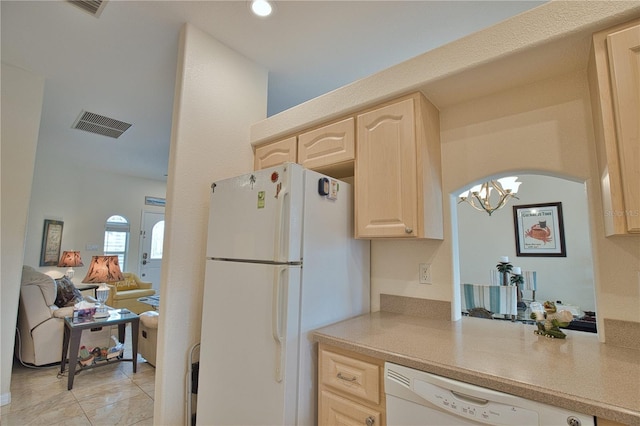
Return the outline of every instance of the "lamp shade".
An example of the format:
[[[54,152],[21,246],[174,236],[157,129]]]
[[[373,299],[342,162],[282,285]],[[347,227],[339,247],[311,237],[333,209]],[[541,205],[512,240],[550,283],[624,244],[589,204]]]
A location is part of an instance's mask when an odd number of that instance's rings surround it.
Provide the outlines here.
[[[79,251],[63,251],[62,255],[57,266],[60,267],[77,267],[84,266]]]
[[[113,255],[111,256],[93,256],[90,263],[88,272],[82,281],[84,283],[103,283],[119,281],[124,279],[123,275],[119,266],[118,256]]]

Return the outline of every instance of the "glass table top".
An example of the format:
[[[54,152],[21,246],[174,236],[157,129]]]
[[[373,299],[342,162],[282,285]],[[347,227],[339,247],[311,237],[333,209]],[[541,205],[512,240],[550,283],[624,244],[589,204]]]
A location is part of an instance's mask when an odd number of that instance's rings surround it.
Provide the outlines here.
[[[131,319],[138,318],[138,315],[126,309],[116,309],[108,308],[109,316],[105,317],[97,318],[93,316],[73,317],[65,317],[65,322],[72,327],[81,325],[96,324],[100,324],[105,325],[111,323],[129,320]]]

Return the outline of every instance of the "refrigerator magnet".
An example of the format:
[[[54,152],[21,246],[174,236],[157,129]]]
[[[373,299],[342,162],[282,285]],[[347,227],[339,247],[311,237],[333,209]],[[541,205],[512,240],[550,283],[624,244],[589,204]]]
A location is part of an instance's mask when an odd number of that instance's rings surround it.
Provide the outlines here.
[[[265,207],[265,191],[259,191],[258,193],[257,208],[260,209],[261,209]]]

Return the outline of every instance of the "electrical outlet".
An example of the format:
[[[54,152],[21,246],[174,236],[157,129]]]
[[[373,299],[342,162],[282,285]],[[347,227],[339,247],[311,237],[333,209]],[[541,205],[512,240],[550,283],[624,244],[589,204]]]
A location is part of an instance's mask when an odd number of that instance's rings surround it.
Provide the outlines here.
[[[430,264],[424,263],[420,263],[419,266],[419,283],[424,284],[431,284],[431,275]]]

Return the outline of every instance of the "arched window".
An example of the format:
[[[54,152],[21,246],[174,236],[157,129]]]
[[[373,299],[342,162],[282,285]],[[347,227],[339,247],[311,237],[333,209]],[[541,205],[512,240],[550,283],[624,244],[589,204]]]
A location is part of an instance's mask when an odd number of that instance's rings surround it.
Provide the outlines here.
[[[127,259],[130,230],[130,225],[127,220],[127,219],[119,215],[113,215],[107,219],[105,227],[104,248],[104,255],[117,255],[122,272],[126,270],[126,263]]]
[[[149,256],[151,260],[161,260],[163,255],[163,247],[164,227],[165,221],[163,220],[158,222],[154,225],[152,229],[151,244],[150,256]]]

